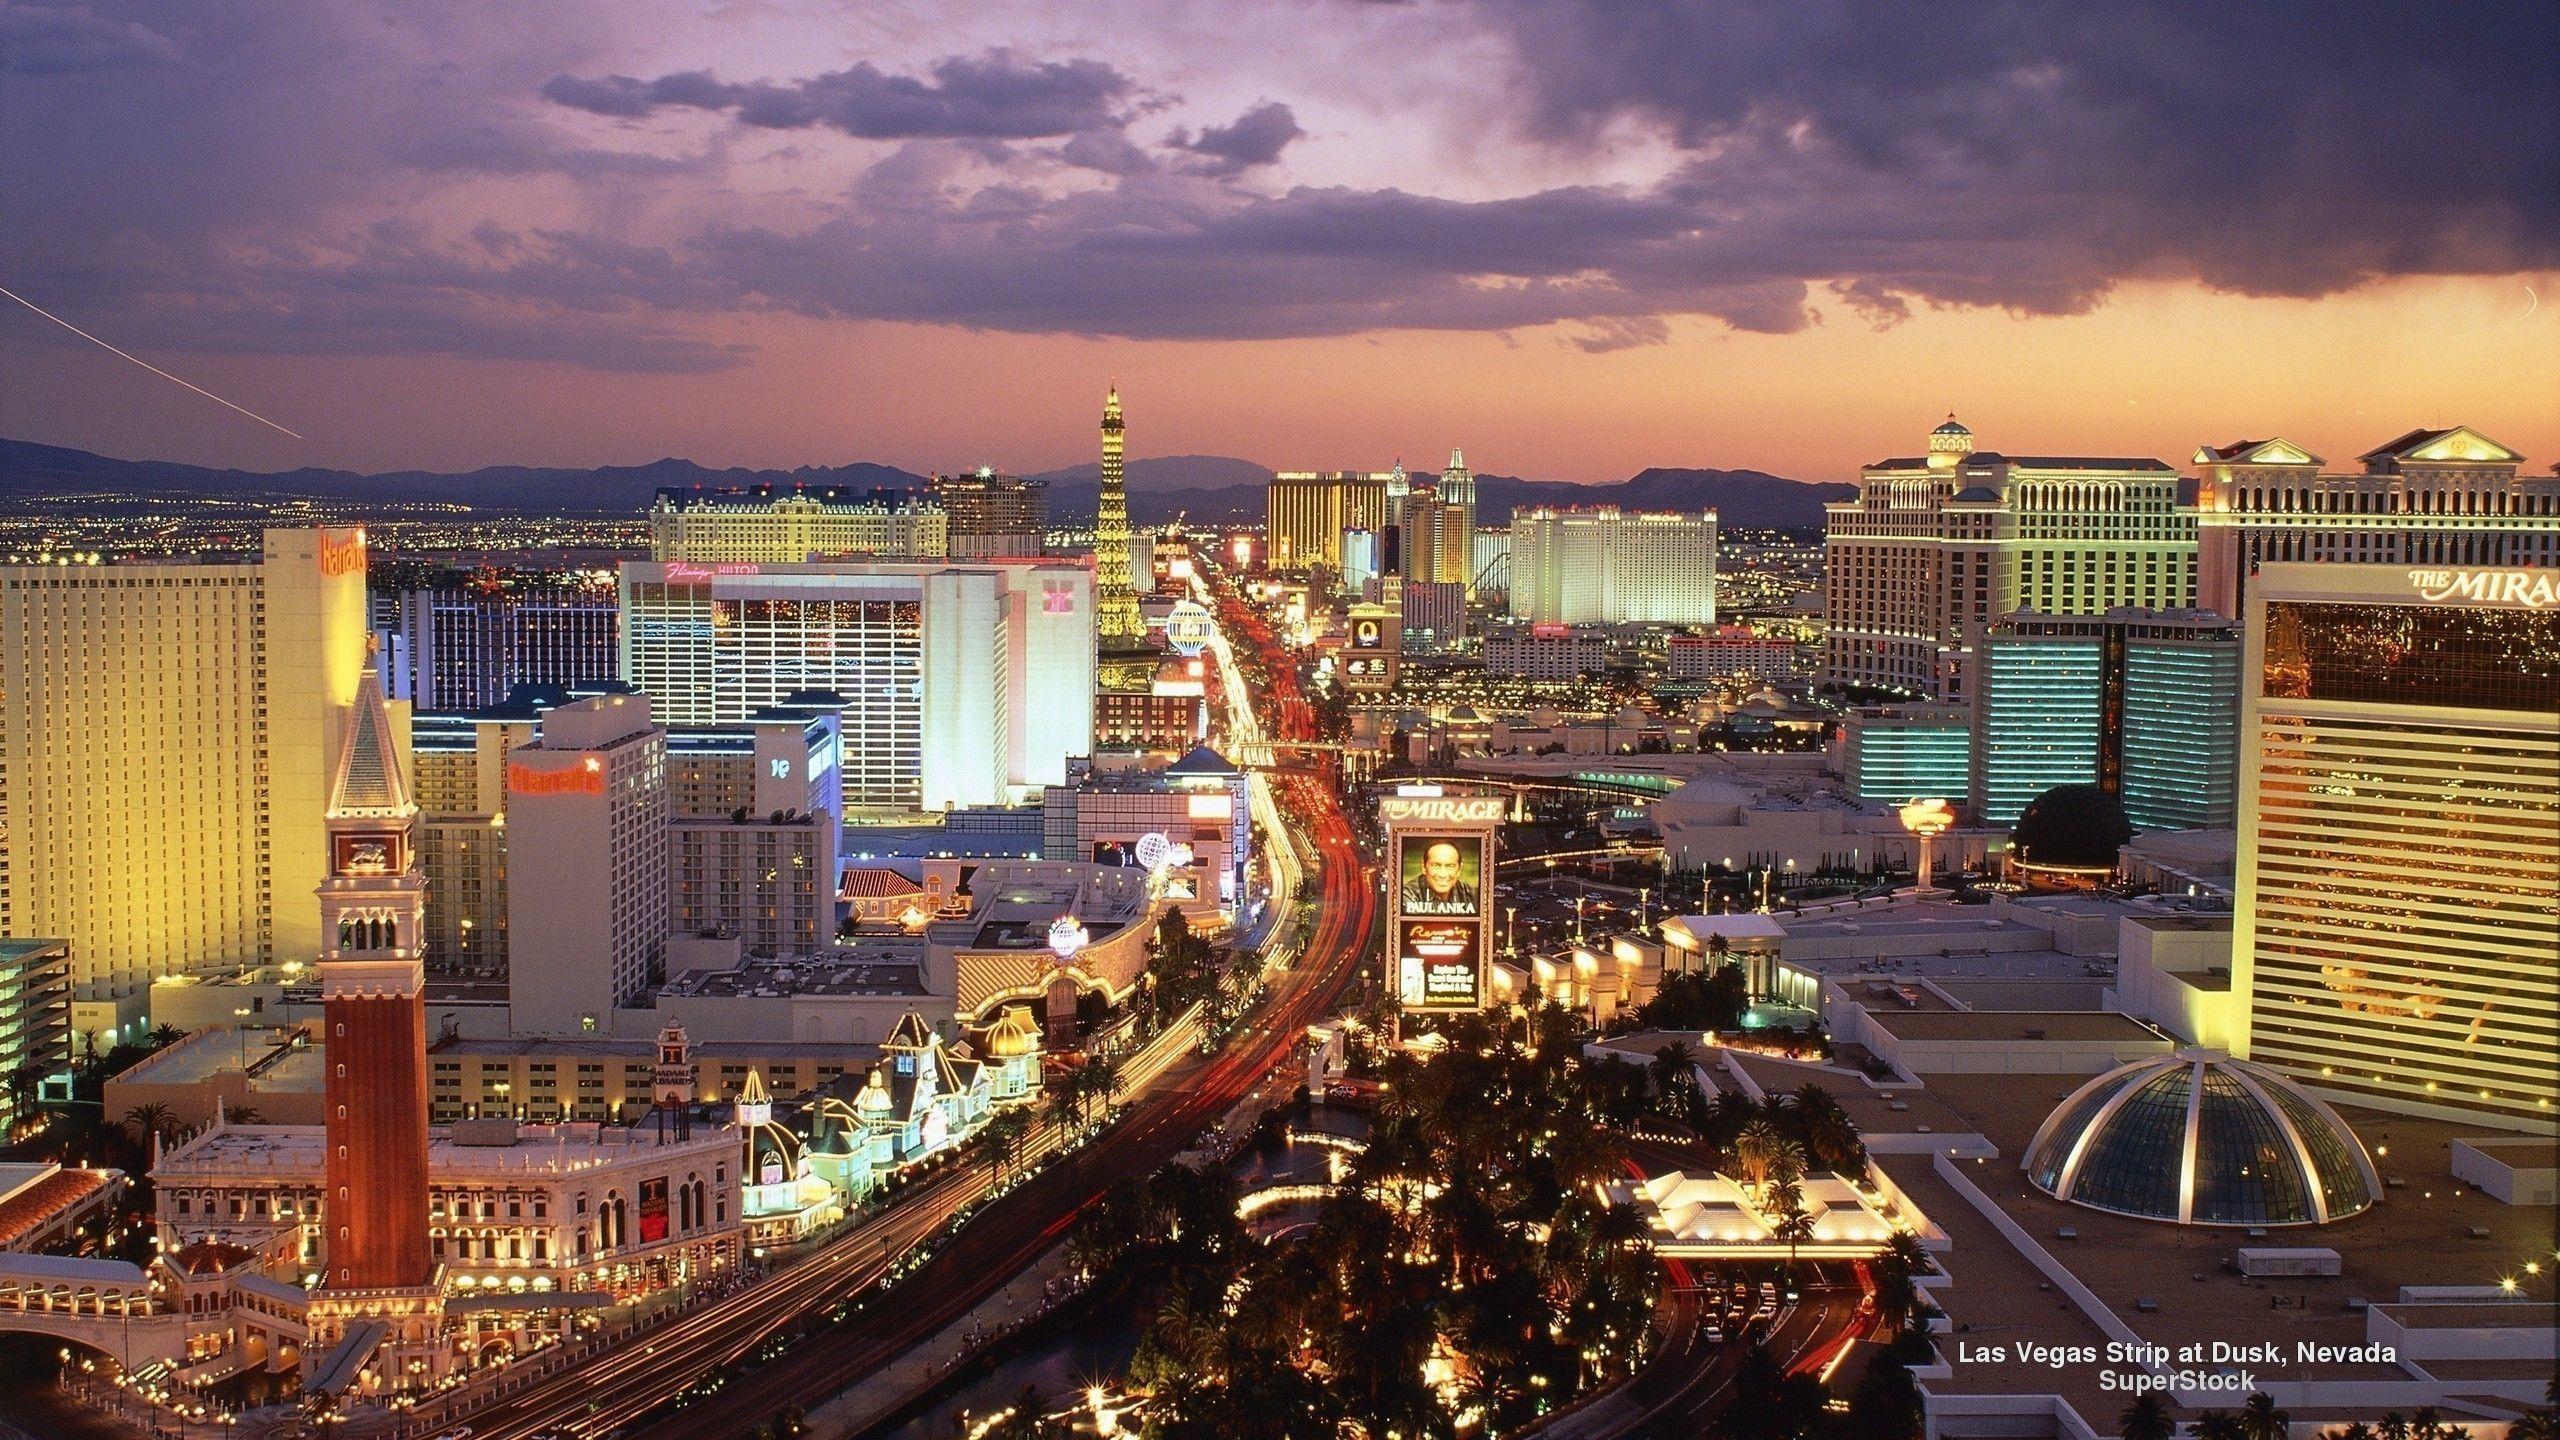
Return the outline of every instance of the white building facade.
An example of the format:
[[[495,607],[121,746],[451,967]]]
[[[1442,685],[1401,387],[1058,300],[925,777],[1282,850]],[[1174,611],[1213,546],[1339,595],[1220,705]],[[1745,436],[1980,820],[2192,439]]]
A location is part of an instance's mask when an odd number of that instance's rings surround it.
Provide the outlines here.
[[[1083,563],[1030,560],[976,565],[857,564],[833,565],[634,563],[622,567],[624,680],[650,695],[671,724],[741,720],[804,691],[832,691],[840,703],[842,798],[850,812],[916,812],[1008,801],[1064,778],[1066,758],[1091,749],[1095,661],[1093,573]]]
[[[1575,624],[1646,623],[1704,626],[1715,622],[1717,520],[1713,511],[1692,514],[1623,511],[1613,506],[1562,509],[1544,506],[1515,511],[1511,525],[1509,611],[1514,618],[1533,622]]]

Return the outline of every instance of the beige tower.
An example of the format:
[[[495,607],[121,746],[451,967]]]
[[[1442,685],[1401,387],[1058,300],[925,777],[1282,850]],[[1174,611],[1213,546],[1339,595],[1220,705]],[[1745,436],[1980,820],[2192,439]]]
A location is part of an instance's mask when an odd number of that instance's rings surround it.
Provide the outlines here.
[[[0,934],[60,936],[72,945],[74,1055],[147,1029],[148,988],[154,978],[313,956],[321,949],[320,914],[308,898],[329,874],[324,817],[340,733],[366,663],[366,544],[362,529],[269,529],[255,561],[0,568]]]

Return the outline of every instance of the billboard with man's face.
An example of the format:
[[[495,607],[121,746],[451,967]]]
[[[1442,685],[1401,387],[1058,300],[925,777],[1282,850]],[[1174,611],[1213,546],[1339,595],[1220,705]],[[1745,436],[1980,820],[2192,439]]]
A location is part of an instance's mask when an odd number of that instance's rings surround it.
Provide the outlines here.
[[[1443,916],[1473,918],[1482,915],[1483,838],[1472,835],[1408,835],[1399,837],[1399,913],[1408,916]]]

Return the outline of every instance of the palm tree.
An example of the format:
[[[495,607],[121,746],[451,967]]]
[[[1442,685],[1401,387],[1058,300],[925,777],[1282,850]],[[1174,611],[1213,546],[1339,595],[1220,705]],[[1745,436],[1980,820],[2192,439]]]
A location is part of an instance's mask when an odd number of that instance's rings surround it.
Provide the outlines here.
[[[2340,1430],[2324,1433],[2324,1440],[2376,1440],[2376,1433],[2371,1425],[2362,1420],[2357,1420]]]
[[[2388,1411],[2382,1416],[2379,1426],[2379,1433],[2383,1440],[2411,1440],[2412,1434],[2409,1420],[2397,1411]]]
[[[2194,1423],[2193,1434],[2196,1440],[2246,1440],[2240,1419],[2229,1410],[2211,1409],[2202,1412]]]
[[[147,1102],[133,1107],[126,1112],[123,1123],[135,1133],[137,1140],[146,1145],[155,1134],[165,1141],[175,1130],[173,1113],[167,1105],[156,1102]]]
[[[2422,1406],[2414,1412],[2410,1420],[2410,1428],[2416,1440],[2441,1440],[2455,1429],[2444,1423],[2437,1408],[2433,1406]]]
[[[1049,1120],[1063,1134],[1072,1134],[1079,1128],[1083,1118],[1084,1096],[1078,1077],[1081,1071],[1068,1073],[1048,1090],[1045,1105]]]
[[[2241,1408],[2239,1418],[2243,1440],[2285,1440],[2289,1433],[2289,1414],[2276,1408],[2273,1398],[2262,1391],[2250,1395]]]
[[[2145,1392],[2126,1405],[2118,1417],[2122,1440],[2173,1440],[2177,1432],[2177,1425],[2165,1400],[2155,1392]]]
[[[1734,1143],[1735,1161],[1747,1182],[1756,1188],[1764,1184],[1774,1172],[1778,1148],[1786,1142],[1776,1129],[1765,1120],[1755,1120],[1744,1127]]]
[[[2510,1425],[2505,1440],[2555,1440],[2555,1436],[2560,1436],[2560,1424],[2555,1424],[2555,1413],[2550,1407],[2526,1412]]]
[[[1015,1108],[1000,1112],[988,1120],[983,1133],[991,1169],[998,1184],[1010,1169],[1029,1125],[1030,1117],[1025,1109]]]
[[[1667,1094],[1676,1080],[1691,1076],[1696,1063],[1695,1052],[1686,1042],[1674,1040],[1657,1049],[1654,1060],[1650,1069],[1657,1092]]]

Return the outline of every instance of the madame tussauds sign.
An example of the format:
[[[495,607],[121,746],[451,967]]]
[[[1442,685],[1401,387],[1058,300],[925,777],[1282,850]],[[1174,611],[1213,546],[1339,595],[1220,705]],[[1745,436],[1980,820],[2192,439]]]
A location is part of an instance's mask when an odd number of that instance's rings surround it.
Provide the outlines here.
[[[2547,571],[2516,569],[2472,570],[2414,569],[2408,572],[2409,582],[2421,599],[2429,603],[2459,601],[2480,604],[2520,606],[2533,609],[2560,607],[2560,574]]]

